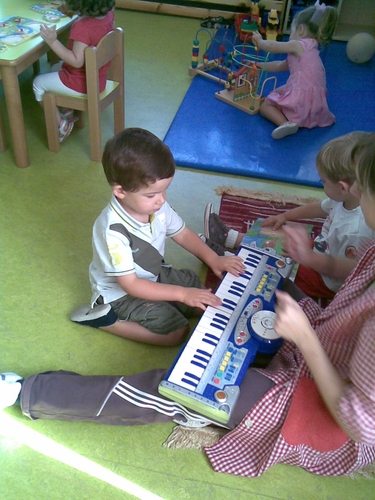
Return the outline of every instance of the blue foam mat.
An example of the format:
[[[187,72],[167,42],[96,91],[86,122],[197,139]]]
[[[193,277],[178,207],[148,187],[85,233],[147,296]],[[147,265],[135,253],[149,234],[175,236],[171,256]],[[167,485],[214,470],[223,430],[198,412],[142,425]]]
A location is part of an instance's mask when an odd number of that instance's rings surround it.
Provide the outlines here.
[[[326,69],[329,107],[336,117],[336,123],[328,128],[300,129],[297,134],[277,141],[270,137],[275,126],[258,115],[250,115],[216,98],[215,93],[218,89],[218,83],[200,75],[194,78],[182,103],[163,141],[170,147],[178,166],[229,174],[246,176],[303,185],[321,187],[320,180],[315,167],[316,152],[329,140],[354,130],[375,131],[375,58],[364,64],[354,64],[346,57],[346,42],[332,42],[321,54]],[[288,73],[277,73],[278,87],[286,81]]]

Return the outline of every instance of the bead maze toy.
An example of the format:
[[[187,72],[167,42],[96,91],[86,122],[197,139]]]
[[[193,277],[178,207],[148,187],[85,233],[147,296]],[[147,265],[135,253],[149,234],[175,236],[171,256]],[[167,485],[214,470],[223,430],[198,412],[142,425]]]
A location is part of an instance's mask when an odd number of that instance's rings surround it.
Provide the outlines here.
[[[269,60],[269,53],[260,53],[259,48],[248,42],[246,36],[242,42],[232,30],[217,29],[212,34],[207,28],[201,28],[197,32],[193,41],[191,67],[188,72],[190,76],[201,75],[217,82],[219,87],[215,97],[251,115],[258,113],[262,102],[266,85],[273,83],[273,91],[276,87],[276,76],[268,77],[262,66]],[[202,61],[199,63],[199,54],[200,42],[199,38],[202,33],[208,34],[208,39]]]

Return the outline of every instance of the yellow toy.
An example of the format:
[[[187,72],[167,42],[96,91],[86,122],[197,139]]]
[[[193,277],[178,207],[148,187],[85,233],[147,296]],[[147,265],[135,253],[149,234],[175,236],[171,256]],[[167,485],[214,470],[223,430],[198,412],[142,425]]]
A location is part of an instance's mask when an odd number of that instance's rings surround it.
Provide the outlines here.
[[[265,30],[267,40],[274,40],[276,41],[278,35],[279,17],[276,9],[271,9],[268,15],[267,21],[266,32]]]

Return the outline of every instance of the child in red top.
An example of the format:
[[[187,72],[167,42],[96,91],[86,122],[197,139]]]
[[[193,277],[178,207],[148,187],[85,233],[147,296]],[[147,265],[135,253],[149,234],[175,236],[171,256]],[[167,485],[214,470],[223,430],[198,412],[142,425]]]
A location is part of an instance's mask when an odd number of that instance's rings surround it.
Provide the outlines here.
[[[42,103],[44,93],[50,91],[75,96],[87,94],[84,53],[86,46],[96,46],[105,35],[114,29],[114,10],[115,0],[67,0],[65,7],[79,15],[71,28],[66,48],[57,38],[56,25],[51,28],[41,24],[40,31],[41,37],[60,58],[63,63],[58,65],[58,69],[53,67],[52,72],[37,76],[33,83],[33,89],[37,101]],[[69,136],[76,118],[72,110],[60,110],[56,109],[56,118],[59,129],[59,139],[61,143]],[[101,93],[105,88],[108,67],[107,65],[100,69],[99,80]]]

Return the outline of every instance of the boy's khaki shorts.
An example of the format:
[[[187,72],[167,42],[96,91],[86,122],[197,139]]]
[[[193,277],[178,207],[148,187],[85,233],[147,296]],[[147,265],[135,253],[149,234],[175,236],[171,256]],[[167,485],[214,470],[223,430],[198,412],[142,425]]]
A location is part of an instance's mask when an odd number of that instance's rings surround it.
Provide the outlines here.
[[[179,302],[148,301],[127,295],[110,303],[120,321],[131,321],[140,324],[153,333],[165,335],[184,327],[188,324],[188,318],[195,316],[195,309]],[[175,270],[171,268],[162,267],[159,279],[160,283],[176,285],[186,287],[203,288],[198,276],[192,271],[188,269]]]

